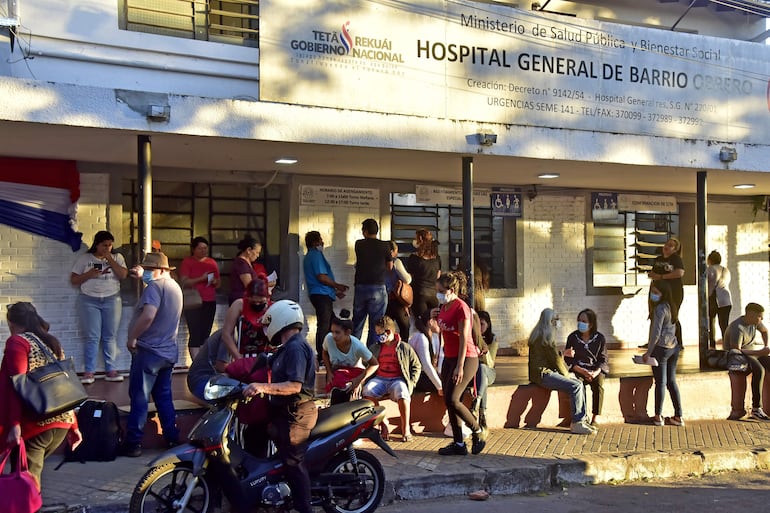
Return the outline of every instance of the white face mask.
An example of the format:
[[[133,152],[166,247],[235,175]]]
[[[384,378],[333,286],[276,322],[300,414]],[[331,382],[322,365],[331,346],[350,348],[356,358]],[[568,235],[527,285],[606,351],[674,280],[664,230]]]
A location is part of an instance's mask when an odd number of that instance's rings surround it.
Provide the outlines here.
[[[416,239],[415,238],[412,242],[412,246],[415,248],[418,248],[420,244],[418,240]]]
[[[436,295],[438,302],[442,305],[448,303],[449,299],[447,293],[443,293],[437,292]]]

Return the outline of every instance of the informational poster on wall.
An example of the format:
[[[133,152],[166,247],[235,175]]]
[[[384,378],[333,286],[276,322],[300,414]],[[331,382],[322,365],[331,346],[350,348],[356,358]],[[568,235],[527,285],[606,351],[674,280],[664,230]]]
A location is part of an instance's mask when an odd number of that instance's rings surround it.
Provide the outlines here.
[[[572,18],[465,0],[419,0],[414,3],[352,0],[261,0],[260,5],[260,100],[407,115],[595,131],[765,144],[770,124],[768,81],[770,74],[770,48],[762,44]]]
[[[416,202],[422,204],[432,204],[443,205],[462,206],[463,202],[462,198],[463,192],[461,187],[454,188],[430,185],[415,185]],[[490,189],[473,189],[473,206],[477,208],[482,207],[489,207],[490,203]]]
[[[379,189],[306,185],[300,185],[300,204],[307,206],[342,207],[355,208],[378,209],[380,200]]]

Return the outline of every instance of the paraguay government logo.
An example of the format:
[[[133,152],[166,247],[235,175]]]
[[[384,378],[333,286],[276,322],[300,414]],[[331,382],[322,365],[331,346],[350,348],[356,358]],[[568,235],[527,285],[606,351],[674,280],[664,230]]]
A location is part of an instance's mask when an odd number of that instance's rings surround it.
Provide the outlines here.
[[[364,60],[404,64],[403,53],[393,50],[393,43],[390,39],[366,34],[356,34],[356,30],[351,30],[351,21],[346,21],[341,25],[339,30],[326,30],[318,29],[310,30],[303,39],[291,39],[290,46],[292,50],[304,53],[306,57],[338,56],[351,57]]]

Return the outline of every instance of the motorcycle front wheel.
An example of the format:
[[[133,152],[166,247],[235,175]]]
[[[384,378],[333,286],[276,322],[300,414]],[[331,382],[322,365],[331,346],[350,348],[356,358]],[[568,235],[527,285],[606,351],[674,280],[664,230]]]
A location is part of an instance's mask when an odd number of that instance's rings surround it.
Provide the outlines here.
[[[130,501],[129,513],[211,513],[214,509],[212,502],[212,490],[204,475],[200,477],[194,487],[186,508],[180,511],[178,504],[187,491],[188,485],[193,479],[192,468],[183,464],[167,464],[151,468],[140,480],[135,488]]]
[[[357,465],[353,464],[346,453],[342,453],[333,458],[325,468],[324,473],[343,474],[351,478],[348,484],[335,484],[331,489],[331,496],[322,502],[322,506],[326,513],[373,513],[380,504],[384,493],[385,475],[381,464],[377,458],[368,452],[356,450]]]

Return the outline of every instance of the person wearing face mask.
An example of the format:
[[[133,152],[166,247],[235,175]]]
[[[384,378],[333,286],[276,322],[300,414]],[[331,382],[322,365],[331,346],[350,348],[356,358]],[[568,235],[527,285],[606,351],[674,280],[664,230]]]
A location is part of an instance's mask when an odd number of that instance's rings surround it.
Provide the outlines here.
[[[679,312],[683,301],[684,295],[682,276],[683,277],[685,272],[681,255],[681,244],[679,240],[671,237],[664,245],[661,249],[661,255],[657,256],[653,264],[653,269],[648,273],[648,277],[652,280],[664,280],[669,284],[672,295],[672,303]],[[680,350],[684,350],[681,325],[678,319],[675,320],[675,334]]]
[[[596,313],[590,309],[584,309],[577,316],[577,329],[568,336],[564,352],[565,361],[569,369],[585,386],[591,388],[592,396],[592,413],[591,426],[598,426],[602,409],[604,394],[604,378],[609,372],[608,358],[605,337],[598,331]]]
[[[571,419],[570,431],[575,434],[595,434],[598,430],[589,423],[586,415],[585,398],[585,390],[582,382],[569,376],[569,372],[562,356],[556,346],[556,333],[561,326],[559,318],[555,311],[550,308],[545,308],[541,313],[538,323],[531,333],[528,340],[529,352],[528,362],[529,378],[530,382],[550,390],[563,391],[569,395],[571,407]]]
[[[431,232],[425,229],[420,229],[415,231],[415,239],[411,242],[416,251],[408,257],[405,264],[406,271],[412,276],[413,301],[411,312],[415,319],[420,317],[425,311],[429,311],[438,306],[435,289],[435,283],[441,273],[441,260],[437,252],[437,244]]]
[[[264,333],[261,321],[265,311],[271,304],[268,287],[267,278],[264,274],[260,274],[246,287],[243,297],[234,301],[230,306],[227,312],[222,330],[222,341],[225,345],[232,359],[237,360],[247,356],[255,356],[265,351],[269,340]]]
[[[308,231],[305,236],[305,242],[307,251],[303,260],[303,268],[306,286],[310,301],[316,311],[316,331],[315,340],[317,364],[322,364],[323,346],[324,339],[330,330],[333,313],[333,301],[344,298],[349,286],[336,282],[333,271],[323,252],[324,242],[319,231]]]
[[[375,330],[378,343],[370,347],[373,360],[379,363],[375,375],[364,385],[362,396],[377,404],[380,399],[388,398],[398,403],[401,424],[402,442],[408,442],[412,440],[412,436],[410,424],[410,409],[411,395],[418,380],[421,372],[421,364],[417,355],[409,344],[401,340],[394,320],[386,316],[375,321]],[[388,430],[386,424],[382,422],[381,426],[383,438],[388,440]]]
[[[462,395],[475,376],[478,369],[480,352],[472,335],[473,320],[470,308],[461,297],[466,295],[466,276],[461,270],[442,274],[436,282],[436,296],[440,306],[432,310],[432,317],[437,319],[444,342],[444,358],[441,369],[441,377],[445,403],[454,440],[437,452],[441,455],[467,455],[468,451],[465,443],[460,421],[464,422],[472,431],[472,454],[478,454],[485,448],[488,431],[462,402]]]
[[[676,370],[680,349],[676,336],[676,329],[675,325],[678,315],[678,307],[668,280],[661,279],[653,281],[650,287],[648,306],[649,310],[650,328],[647,349],[642,358],[645,363],[653,356],[659,364],[652,367],[655,386],[655,414],[652,420],[654,425],[662,427],[665,423],[676,426],[683,426],[681,398],[676,379]],[[661,416],[666,390],[668,390],[674,409],[674,417],[668,417],[664,420]]]
[[[176,445],[179,441],[179,431],[176,426],[171,384],[172,370],[178,359],[177,332],[182,309],[182,289],[169,273],[175,268],[169,266],[168,259],[164,253],[146,253],[141,265],[143,271],[142,278],[146,286],[137,304],[128,329],[127,348],[132,355],[129,382],[130,411],[128,416],[126,435],[120,454],[135,458],[142,454],[140,443],[147,418],[150,394],[155,402],[164,437],[169,445]]]

